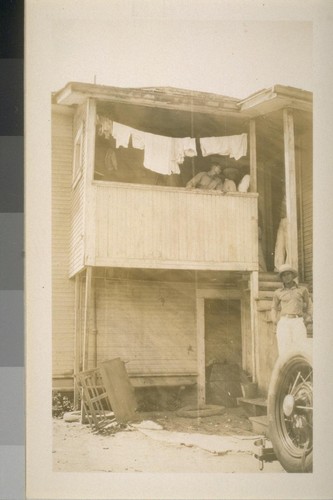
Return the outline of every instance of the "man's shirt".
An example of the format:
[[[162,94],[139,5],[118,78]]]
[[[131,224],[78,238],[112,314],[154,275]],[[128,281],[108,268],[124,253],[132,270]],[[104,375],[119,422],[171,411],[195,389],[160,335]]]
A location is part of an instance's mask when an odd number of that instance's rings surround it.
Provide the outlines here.
[[[272,319],[275,324],[277,320],[279,312],[281,316],[290,315],[288,314],[303,316],[305,320],[309,321],[312,317],[312,302],[307,288],[300,286],[293,282],[293,286],[290,288],[283,287],[276,290],[273,295],[272,314]]]
[[[223,189],[223,184],[222,180],[219,176],[215,175],[211,175],[210,176],[208,172],[199,172],[193,179],[188,182],[186,186],[187,188],[208,189],[214,189],[216,190]]]

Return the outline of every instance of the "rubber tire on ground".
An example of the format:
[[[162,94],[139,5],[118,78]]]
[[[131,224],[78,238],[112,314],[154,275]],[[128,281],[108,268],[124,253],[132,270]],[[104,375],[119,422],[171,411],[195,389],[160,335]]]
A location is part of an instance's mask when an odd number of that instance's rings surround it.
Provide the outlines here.
[[[307,472],[312,472],[313,460],[313,452],[312,448],[305,453],[300,450],[293,449],[293,452],[285,446],[281,437],[281,427],[279,420],[276,416],[279,410],[277,406],[278,402],[277,395],[284,378],[295,363],[300,362],[305,363],[312,367],[312,345],[308,343],[302,350],[292,352],[285,356],[279,358],[274,367],[269,387],[268,396],[268,434],[273,446],[274,451],[279,461],[285,470],[292,473]]]
[[[201,405],[203,406],[190,405],[179,409],[176,413],[178,416],[186,418],[195,418],[206,417],[223,414],[225,410],[225,406],[211,405]]]

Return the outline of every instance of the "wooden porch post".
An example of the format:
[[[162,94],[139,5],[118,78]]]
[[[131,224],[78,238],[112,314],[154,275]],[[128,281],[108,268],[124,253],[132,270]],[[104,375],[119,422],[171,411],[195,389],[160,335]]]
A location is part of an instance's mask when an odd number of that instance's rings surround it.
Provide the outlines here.
[[[256,124],[254,119],[251,119],[249,126],[249,135],[250,157],[250,192],[257,192],[257,166],[256,143]]]
[[[257,377],[259,361],[258,340],[258,321],[257,302],[259,286],[258,271],[254,271],[250,273],[250,300],[251,322],[251,344],[252,350],[251,354],[252,362],[252,376],[253,382],[257,382]]]
[[[97,309],[96,288],[96,281],[94,280],[92,284],[92,295],[91,299],[92,311],[92,329],[91,333],[93,338],[93,343],[92,347],[93,351],[93,368],[97,367],[97,333],[98,335],[97,326]]]
[[[81,282],[80,275],[76,273],[75,280],[75,316],[74,320],[75,322],[75,342],[74,375],[74,406],[75,410],[78,406],[79,398],[79,393],[76,381],[78,373],[81,371],[81,349],[82,351],[81,342]]]
[[[283,109],[284,140],[285,173],[286,205],[286,209],[288,225],[287,245],[289,260],[288,264],[298,270],[298,240],[297,217],[297,201],[296,178],[295,144],[294,129],[294,123],[292,110],[288,109]]]
[[[92,272],[92,267],[88,266],[86,270],[85,294],[84,307],[84,314],[83,337],[83,360],[82,367],[83,371],[88,370],[89,348],[89,318],[90,300],[91,294]]]
[[[259,280],[259,274],[257,270],[250,273],[250,307],[251,329],[251,347],[252,369],[252,374],[253,382],[257,382],[257,373],[259,357],[258,344],[258,316],[256,299],[258,298]],[[256,123],[253,118],[250,122],[250,192],[257,192],[258,188],[257,183],[257,165],[256,142]],[[257,214],[258,223],[259,221],[259,214]],[[259,262],[259,252],[258,254],[258,264]]]
[[[205,403],[205,382],[206,384],[205,375],[205,328],[204,305],[204,298],[198,295],[196,300],[197,314],[197,373],[198,371],[197,386],[198,389],[197,394],[197,401],[199,405]]]

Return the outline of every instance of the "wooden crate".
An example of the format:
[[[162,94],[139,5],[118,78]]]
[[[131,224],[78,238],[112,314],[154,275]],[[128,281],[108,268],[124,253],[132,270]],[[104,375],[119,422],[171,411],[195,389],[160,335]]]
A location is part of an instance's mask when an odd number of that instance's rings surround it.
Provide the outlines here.
[[[82,399],[82,416],[85,414],[92,429],[97,432],[105,431],[115,419],[105,387],[103,383],[99,368],[95,369],[79,372],[77,376],[77,383]]]

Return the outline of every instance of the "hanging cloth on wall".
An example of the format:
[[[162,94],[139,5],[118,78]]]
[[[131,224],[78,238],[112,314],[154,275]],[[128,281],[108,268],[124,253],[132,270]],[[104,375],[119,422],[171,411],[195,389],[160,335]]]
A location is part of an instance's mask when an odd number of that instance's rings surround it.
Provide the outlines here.
[[[96,121],[97,131],[98,135],[103,136],[107,139],[111,139],[110,138],[113,134],[113,124],[112,120],[107,117],[100,115],[97,114]]]
[[[200,144],[203,157],[214,154],[226,155],[237,160],[243,156],[246,156],[247,152],[247,135],[246,133],[238,135],[218,137],[214,137],[200,138]]]

